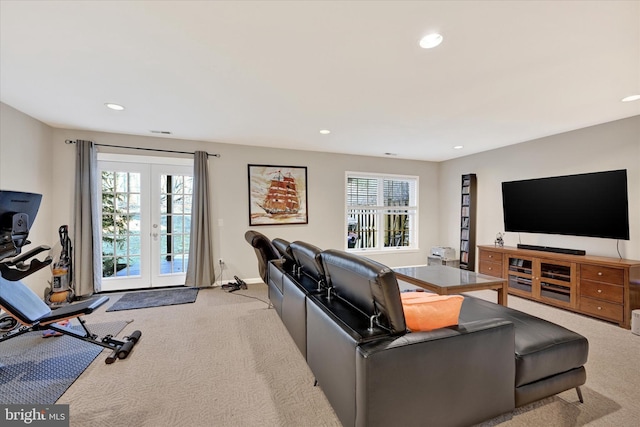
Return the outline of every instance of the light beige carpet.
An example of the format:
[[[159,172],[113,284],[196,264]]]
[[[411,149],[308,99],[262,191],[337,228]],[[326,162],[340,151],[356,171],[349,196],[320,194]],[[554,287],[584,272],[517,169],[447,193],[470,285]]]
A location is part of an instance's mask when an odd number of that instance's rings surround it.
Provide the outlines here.
[[[104,426],[114,427],[151,426],[340,426],[339,422],[319,387],[313,387],[314,378],[274,310],[267,307],[266,285],[250,285],[248,290],[229,293],[217,288],[201,290],[194,304],[105,313],[103,309],[87,317],[89,323],[117,320],[134,320],[122,333],[142,329],[142,339],[128,358],[107,366],[104,361],[108,351],[103,352],[57,402],[70,404],[71,426],[85,427]],[[613,325],[510,296],[509,305],[562,324],[586,336],[591,347],[587,371],[587,383],[583,388],[585,403],[580,405],[574,390],[527,406],[482,424],[482,426],[633,426],[640,420],[640,337]],[[473,294],[495,301],[496,294],[491,290]]]
[[[586,365],[587,383],[581,387],[584,398],[584,404],[579,403],[575,390],[570,390],[553,397],[516,409],[513,414],[507,414],[482,424],[483,427],[498,426],[518,427],[523,426],[561,426],[628,427],[640,425],[640,337],[613,324],[509,295],[507,304],[511,307],[557,323],[586,337],[589,342],[589,357]],[[471,292],[470,294],[495,302],[496,296],[494,291]]]
[[[106,313],[101,311],[86,317],[87,322],[108,319],[134,320],[122,333],[140,329],[143,336],[129,357],[109,365],[104,364],[105,350],[57,402],[70,404],[71,426],[107,426],[111,427],[160,426],[301,426],[340,425],[321,390],[313,385],[314,380],[303,358],[289,337],[274,310],[267,307],[266,285],[249,285],[249,290],[228,293],[219,289],[201,289],[195,303],[191,304]]]

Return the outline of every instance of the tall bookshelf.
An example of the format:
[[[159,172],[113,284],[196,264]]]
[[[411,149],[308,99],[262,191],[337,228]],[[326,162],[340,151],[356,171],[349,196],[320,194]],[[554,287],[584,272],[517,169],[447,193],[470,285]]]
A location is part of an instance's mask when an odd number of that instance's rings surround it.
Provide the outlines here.
[[[476,245],[475,241],[476,225],[476,206],[477,202],[476,197],[476,174],[466,174],[462,175],[461,198],[461,208],[460,261],[460,268],[471,271],[475,271],[475,251]]]

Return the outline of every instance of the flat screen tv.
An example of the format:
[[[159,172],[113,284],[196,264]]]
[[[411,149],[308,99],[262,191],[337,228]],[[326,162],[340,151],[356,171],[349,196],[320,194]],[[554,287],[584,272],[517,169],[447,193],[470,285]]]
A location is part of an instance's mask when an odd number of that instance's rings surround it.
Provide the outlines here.
[[[629,240],[629,219],[626,169],[610,171],[505,182],[502,183],[502,191],[505,232],[521,232],[583,236]]]

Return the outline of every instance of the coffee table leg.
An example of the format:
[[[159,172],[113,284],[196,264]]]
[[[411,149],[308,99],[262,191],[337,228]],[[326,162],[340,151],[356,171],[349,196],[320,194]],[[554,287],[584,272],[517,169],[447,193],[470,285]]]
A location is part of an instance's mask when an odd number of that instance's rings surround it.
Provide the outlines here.
[[[498,304],[505,306],[507,306],[507,296],[508,294],[506,281],[498,291]]]

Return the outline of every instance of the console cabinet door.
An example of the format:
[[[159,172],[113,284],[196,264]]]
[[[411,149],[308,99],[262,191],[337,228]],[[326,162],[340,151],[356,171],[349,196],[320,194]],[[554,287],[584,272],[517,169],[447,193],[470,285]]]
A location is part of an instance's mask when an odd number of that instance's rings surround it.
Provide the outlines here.
[[[576,275],[577,268],[575,263],[555,261],[544,259],[539,259],[539,267],[536,272],[540,288],[540,299],[551,304],[573,308],[577,306],[577,292],[575,291]]]
[[[575,290],[576,276],[577,269],[575,263],[555,261],[542,258],[533,258],[509,255],[507,258],[509,291],[514,294],[546,302],[554,305],[573,308],[577,306],[577,294]]]
[[[509,255],[507,258],[507,276],[509,292],[514,294],[523,296],[527,298],[534,298],[539,292],[534,281],[533,268],[534,270],[534,259],[527,257],[513,256]]]

